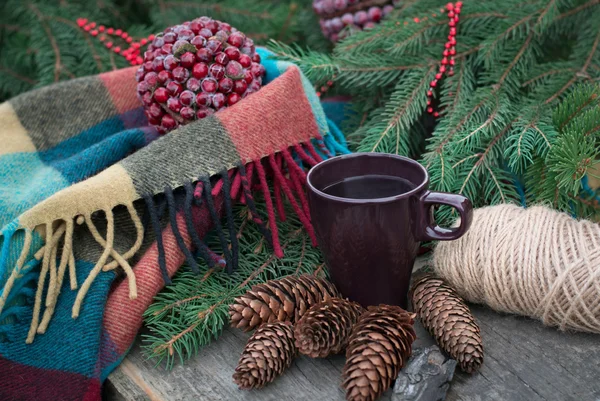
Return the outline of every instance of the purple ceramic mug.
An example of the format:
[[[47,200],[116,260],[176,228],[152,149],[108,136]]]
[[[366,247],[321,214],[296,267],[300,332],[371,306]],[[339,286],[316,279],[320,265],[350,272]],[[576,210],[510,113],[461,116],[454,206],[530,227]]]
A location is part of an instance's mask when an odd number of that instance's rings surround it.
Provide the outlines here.
[[[455,194],[428,191],[429,176],[425,168],[415,161],[401,156],[379,153],[356,153],[327,159],[310,170],[307,180],[311,217],[316,233],[333,281],[343,295],[366,306],[383,303],[406,307],[408,290],[413,266],[421,241],[438,240],[453,240],[462,236],[471,224],[472,216],[472,204],[466,197]],[[432,210],[433,205],[446,205],[456,208],[462,221],[457,228],[441,228],[434,223]]]

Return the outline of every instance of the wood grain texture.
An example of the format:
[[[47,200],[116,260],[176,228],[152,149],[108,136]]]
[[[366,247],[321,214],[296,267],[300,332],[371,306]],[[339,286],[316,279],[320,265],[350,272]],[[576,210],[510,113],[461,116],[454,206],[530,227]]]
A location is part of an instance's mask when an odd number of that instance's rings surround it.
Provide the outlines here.
[[[600,401],[600,336],[580,333],[563,333],[526,318],[498,314],[484,307],[474,306],[472,309],[481,327],[485,350],[485,359],[481,371],[471,376],[457,372],[447,397],[447,401]],[[109,376],[105,393],[105,401],[256,401],[314,401],[344,401],[344,394],[339,387],[341,370],[344,362],[343,356],[323,359],[298,358],[284,375],[262,390],[248,392],[237,389],[231,377],[249,334],[228,328],[221,338],[202,350],[183,366],[176,366],[171,372],[157,367],[142,354],[139,344],[135,345],[123,364]],[[428,345],[434,342],[419,324],[417,330],[418,339],[415,346]],[[387,401],[392,399],[391,389],[380,399]]]

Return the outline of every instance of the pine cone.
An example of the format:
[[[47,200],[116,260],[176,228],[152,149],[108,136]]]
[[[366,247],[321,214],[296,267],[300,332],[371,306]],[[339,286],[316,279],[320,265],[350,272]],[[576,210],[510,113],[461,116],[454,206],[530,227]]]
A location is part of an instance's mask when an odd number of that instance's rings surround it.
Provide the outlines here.
[[[277,280],[270,280],[265,283],[256,285],[242,296],[236,299],[230,307],[231,326],[248,331],[253,329],[265,322],[286,321],[296,322],[312,306],[322,301],[339,295],[335,286],[328,281],[311,275],[303,275],[299,276],[290,276]]]
[[[411,291],[411,295],[413,308],[423,325],[437,341],[441,348],[457,361],[463,371],[471,373],[478,369],[483,361],[483,345],[479,327],[469,309],[460,296],[454,290],[441,279],[429,274],[425,274],[415,278]]]
[[[300,353],[307,355],[314,358],[321,357],[326,357],[330,355],[340,353],[347,345],[352,328],[364,310],[360,304],[340,298],[332,298],[314,305],[310,308],[295,325],[294,334],[296,346]]]
[[[414,315],[397,306],[380,305],[369,307],[367,311],[361,315],[357,323],[353,329],[346,353],[347,360],[342,373],[343,381],[342,385],[346,391],[346,400],[351,401],[371,401],[376,399],[388,389],[412,353],[412,344],[416,337],[413,326],[414,320]]]
[[[260,388],[271,382],[290,366],[296,354],[296,349],[294,345],[293,332],[293,328],[291,322],[277,322],[263,325],[249,338],[247,343],[233,375],[234,382],[238,385],[240,389],[247,389]]]

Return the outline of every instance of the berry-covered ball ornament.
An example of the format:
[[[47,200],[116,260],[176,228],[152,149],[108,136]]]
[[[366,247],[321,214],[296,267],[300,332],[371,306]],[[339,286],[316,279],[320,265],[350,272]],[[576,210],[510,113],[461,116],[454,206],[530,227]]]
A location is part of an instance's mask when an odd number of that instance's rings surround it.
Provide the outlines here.
[[[260,90],[265,72],[252,40],[228,24],[206,17],[201,17],[192,21],[168,28],[162,33],[156,35],[145,52],[143,63],[136,73],[138,97],[143,103],[148,121],[162,134],[195,120],[204,118],[223,108],[233,105],[250,94]]]
[[[357,31],[372,28],[397,7],[401,2],[401,0],[313,0],[313,9],[320,18],[321,29],[324,35],[334,42],[336,42],[352,31]]]

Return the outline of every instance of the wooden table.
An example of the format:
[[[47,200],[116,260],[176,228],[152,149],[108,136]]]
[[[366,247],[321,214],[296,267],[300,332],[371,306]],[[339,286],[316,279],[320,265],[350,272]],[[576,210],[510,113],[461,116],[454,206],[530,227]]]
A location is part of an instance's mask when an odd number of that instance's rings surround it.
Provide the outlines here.
[[[447,397],[448,401],[540,401],[544,400],[569,401],[600,401],[600,335],[573,333],[563,333],[526,318],[498,314],[483,307],[472,307],[482,330],[485,349],[485,360],[481,371],[471,376],[457,371]],[[137,343],[120,366],[108,377],[105,400],[198,401],[280,401],[343,401],[345,396],[339,388],[340,374],[345,359],[341,356],[316,360],[300,356],[286,373],[264,389],[250,392],[238,390],[231,377],[248,335],[240,331],[227,329],[219,339],[203,349],[183,366],[177,366],[171,371],[155,367],[153,361],[146,361]],[[419,338],[414,346],[429,345],[433,341],[420,325],[417,330]],[[392,399],[391,389],[381,399],[388,401]]]

